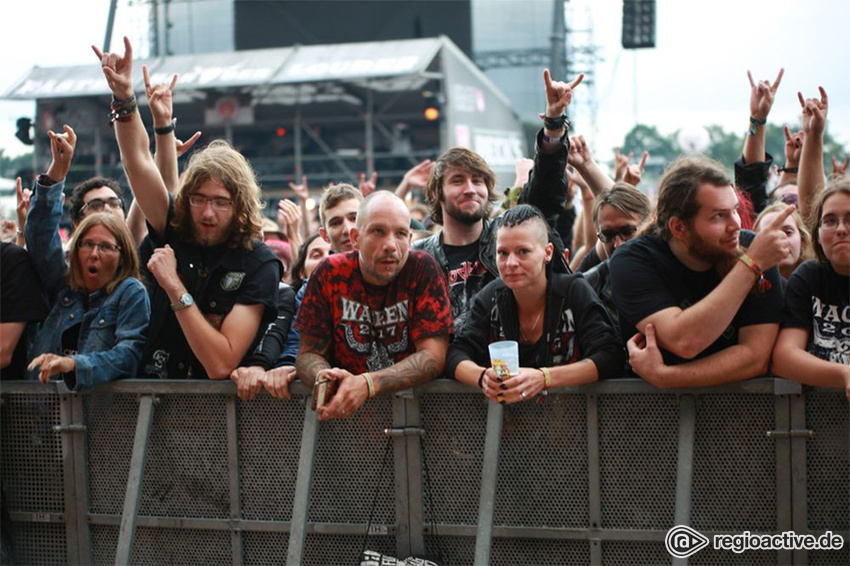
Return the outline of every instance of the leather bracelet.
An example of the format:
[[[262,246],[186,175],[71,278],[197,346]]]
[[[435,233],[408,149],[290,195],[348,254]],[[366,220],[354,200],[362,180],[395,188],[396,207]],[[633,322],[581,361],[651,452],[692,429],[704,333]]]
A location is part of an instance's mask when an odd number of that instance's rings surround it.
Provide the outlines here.
[[[483,378],[488,368],[484,368],[480,374],[480,375],[478,379],[478,388],[483,391]]]
[[[175,123],[173,120],[166,126],[158,128],[154,128],[154,133],[157,135],[166,135],[175,131],[176,127]]]
[[[568,130],[571,124],[565,113],[559,117],[553,118],[546,116],[545,115],[543,119],[544,123],[544,128],[551,131],[557,131],[563,128],[564,129]]]
[[[783,167],[778,169],[779,172],[785,172],[797,174],[798,172],[798,167]]]

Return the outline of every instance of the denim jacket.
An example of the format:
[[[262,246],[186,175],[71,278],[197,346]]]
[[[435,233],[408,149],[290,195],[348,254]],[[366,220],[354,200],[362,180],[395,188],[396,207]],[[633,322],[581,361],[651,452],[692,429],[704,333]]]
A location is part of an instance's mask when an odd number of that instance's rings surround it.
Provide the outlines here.
[[[124,279],[108,296],[102,289],[90,294],[84,291],[75,291],[70,288],[65,277],[67,269],[58,230],[62,214],[62,194],[65,182],[59,182],[48,188],[37,183],[26,225],[26,242],[52,308],[39,333],[30,354],[30,360],[44,353],[62,353],[62,334],[74,325],[81,323],[76,354],[72,356],[76,365],[75,375],[66,375],[64,379],[69,388],[76,391],[89,388],[119,378],[136,376],[146,337],[150,315],[150,305],[147,293],[141,282],[134,278]],[[28,379],[37,379],[38,371],[28,371]]]

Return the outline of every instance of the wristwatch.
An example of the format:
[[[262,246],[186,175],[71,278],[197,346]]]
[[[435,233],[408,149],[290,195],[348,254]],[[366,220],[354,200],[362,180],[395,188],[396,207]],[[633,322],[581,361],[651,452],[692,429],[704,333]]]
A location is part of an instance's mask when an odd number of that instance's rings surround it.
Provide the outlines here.
[[[176,312],[183,310],[190,307],[194,302],[192,295],[187,292],[187,293],[182,294],[178,300],[170,305],[172,310]]]

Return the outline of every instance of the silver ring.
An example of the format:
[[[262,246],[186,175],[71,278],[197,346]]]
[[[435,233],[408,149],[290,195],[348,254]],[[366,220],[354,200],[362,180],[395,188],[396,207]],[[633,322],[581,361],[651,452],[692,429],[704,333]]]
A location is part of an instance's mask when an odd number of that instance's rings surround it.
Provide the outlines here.
[[[524,392],[521,392],[521,396],[524,400],[526,397],[526,392],[522,391]]]

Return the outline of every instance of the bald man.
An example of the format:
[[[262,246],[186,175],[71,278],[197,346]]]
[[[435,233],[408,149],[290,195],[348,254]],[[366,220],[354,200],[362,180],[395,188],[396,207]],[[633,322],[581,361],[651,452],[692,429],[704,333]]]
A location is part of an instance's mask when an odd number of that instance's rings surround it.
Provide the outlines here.
[[[426,252],[410,251],[411,238],[409,210],[402,200],[389,191],[377,191],[360,203],[355,226],[350,230],[354,251],[332,255],[320,264],[310,278],[296,324],[300,334],[299,351],[296,367],[299,378],[309,387],[324,381],[338,381],[338,389],[329,402],[317,410],[320,420],[345,418],[359,409],[368,398],[409,388],[426,382],[442,374],[452,326],[451,310],[447,285],[435,260]]]

